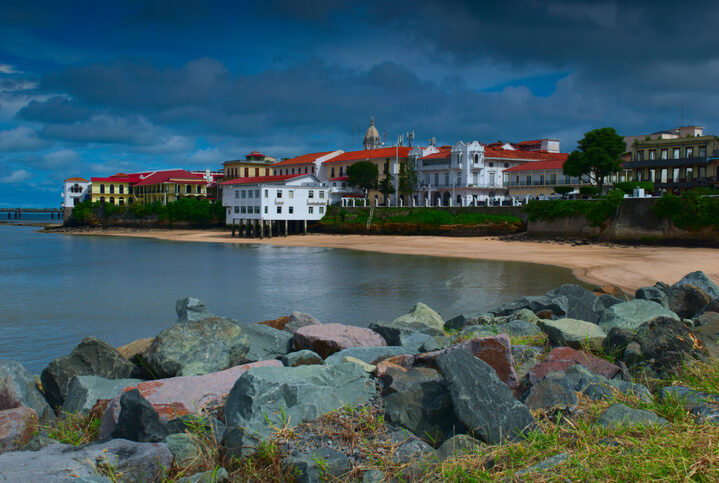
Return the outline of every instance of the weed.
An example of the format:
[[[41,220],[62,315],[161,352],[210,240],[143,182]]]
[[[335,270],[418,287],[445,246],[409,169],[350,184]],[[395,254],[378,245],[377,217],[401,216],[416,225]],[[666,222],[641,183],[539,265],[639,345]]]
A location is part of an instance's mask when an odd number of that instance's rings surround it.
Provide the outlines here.
[[[98,432],[101,421],[100,415],[96,412],[91,412],[86,414],[79,414],[65,413],[58,417],[54,423],[46,428],[48,432],[48,436],[62,443],[77,446],[81,446],[95,440],[98,436]]]

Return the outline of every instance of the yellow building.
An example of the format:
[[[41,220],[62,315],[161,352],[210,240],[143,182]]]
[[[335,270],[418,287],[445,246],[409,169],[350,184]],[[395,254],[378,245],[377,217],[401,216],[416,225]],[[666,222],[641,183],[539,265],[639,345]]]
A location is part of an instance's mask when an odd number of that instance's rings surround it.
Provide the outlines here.
[[[105,202],[116,205],[132,204],[135,200],[130,190],[130,186],[139,180],[140,174],[136,173],[132,174],[119,173],[109,177],[91,177],[91,189],[90,198],[93,203],[98,202]]]
[[[234,160],[223,162],[224,180],[239,178],[244,178],[264,176],[271,176],[274,174],[272,166],[276,159],[262,154],[254,150],[253,152],[245,156],[245,160]]]
[[[106,202],[113,205],[123,205],[137,202],[144,203],[151,203],[159,201],[163,204],[185,197],[207,198],[207,181],[203,175],[188,172],[184,169],[169,170],[127,174],[121,173],[108,177],[92,177],[91,202]]]

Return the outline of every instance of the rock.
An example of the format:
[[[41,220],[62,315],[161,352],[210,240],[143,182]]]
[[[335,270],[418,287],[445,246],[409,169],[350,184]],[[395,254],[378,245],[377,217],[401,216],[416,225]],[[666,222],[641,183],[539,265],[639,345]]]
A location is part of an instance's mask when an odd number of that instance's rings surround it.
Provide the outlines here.
[[[507,316],[510,320],[519,320],[530,323],[535,325],[541,320],[535,313],[528,309],[521,309]]]
[[[452,344],[452,339],[442,335],[437,335],[433,336],[418,332],[400,336],[400,344],[406,351],[414,353],[419,352],[427,352],[439,350],[448,347]]]
[[[171,467],[173,457],[165,444],[138,443],[120,439],[115,439],[104,443],[79,447],[60,444],[49,445],[37,451],[25,451],[0,454],[0,467],[3,475],[12,475],[12,479],[2,481],[16,481],[53,482],[78,481],[96,476],[96,467],[112,468],[113,474],[123,474],[123,481],[142,482],[161,481],[165,470]]]
[[[639,343],[635,342],[630,342],[627,346],[623,353],[622,360],[625,364],[632,365],[639,363],[644,358],[644,354]]]
[[[38,416],[41,424],[48,424],[55,420],[55,415],[53,411],[38,388],[34,377],[24,369],[22,365],[14,361],[4,360],[0,360],[0,410],[12,409],[23,406],[33,409]]]
[[[175,464],[182,467],[192,466],[195,463],[199,461],[202,456],[202,452],[199,446],[195,435],[185,433],[169,434],[165,440],[168,448],[173,455]]]
[[[193,434],[197,434],[201,431],[207,437],[217,442],[221,442],[226,429],[226,425],[214,417],[206,415],[201,415],[193,414],[191,415],[185,415],[171,420],[167,423],[168,435],[189,432]]]
[[[51,444],[55,444],[58,442],[56,440],[49,438],[49,434],[47,430],[40,430],[23,446],[20,449],[20,451],[36,451],[42,448]]]
[[[108,379],[97,376],[76,376],[69,385],[68,393],[62,408],[63,412],[85,414],[89,412],[99,400],[107,400],[112,399],[119,395],[124,389],[130,386],[134,386],[144,381],[137,379]]]
[[[606,336],[605,331],[600,327],[594,323],[584,321],[570,318],[564,318],[556,320],[541,320],[538,325],[547,335],[552,345],[567,346],[577,349],[581,349],[585,344],[592,350],[599,351],[602,347],[602,343]],[[586,292],[592,295],[591,292]]]
[[[334,449],[326,447],[322,447],[311,453],[301,453],[293,455],[289,458],[288,465],[296,470],[297,480],[300,483],[318,483],[333,480],[340,480],[345,474],[349,472],[352,466],[348,457],[343,453]]]
[[[718,298],[716,299],[715,299],[705,307],[702,309],[698,315],[702,315],[708,313],[719,313],[719,298]]]
[[[197,322],[205,319],[209,317],[214,317],[214,314],[210,313],[206,308],[204,302],[192,297],[178,300],[175,305],[176,311],[178,317],[177,322],[181,323],[192,322]]]
[[[528,374],[530,384],[535,384],[540,381],[550,372],[563,371],[573,365],[580,364],[595,373],[609,379],[617,375],[620,371],[619,367],[604,360],[595,357],[591,355],[568,347],[559,347],[554,349],[538,364],[530,370]]]
[[[386,340],[387,344],[392,346],[405,345],[404,338],[416,333],[421,333],[433,336],[439,336],[444,335],[444,323],[440,315],[424,304],[419,302],[412,309],[409,313],[397,318],[391,322],[382,322],[378,321],[370,325],[369,328],[380,334]]]
[[[62,406],[66,397],[71,382],[74,377],[84,375],[93,375],[111,379],[129,378],[135,367],[116,350],[108,344],[101,340],[93,337],[89,337],[84,339],[72,350],[70,354],[53,360],[42,372],[41,379],[46,398],[52,407],[58,408]]]
[[[697,318],[694,331],[700,336],[704,347],[711,358],[719,358],[719,313],[711,312],[706,312]]]
[[[133,360],[136,356],[146,354],[149,349],[154,341],[154,337],[139,339],[124,345],[116,348],[117,352],[124,357],[129,360]]]
[[[217,469],[209,470],[178,479],[177,483],[222,483],[230,480],[226,469],[220,467]]]
[[[440,373],[433,369],[421,367],[404,370],[395,368],[388,371],[384,379],[386,387],[383,399],[386,417],[388,421],[407,429],[419,437],[430,438],[440,444],[454,434],[466,431],[465,425],[455,417],[452,400],[448,390],[448,385]]]
[[[440,462],[455,456],[478,453],[483,449],[483,445],[477,440],[468,435],[462,434],[458,434],[444,442],[435,453]]]
[[[621,356],[629,344],[634,340],[635,332],[630,330],[613,327],[608,333],[602,344],[602,348],[605,353],[616,356]]]
[[[597,424],[606,428],[614,426],[631,425],[664,425],[669,424],[667,420],[658,416],[653,412],[645,410],[634,409],[620,403],[615,403],[598,418]]]
[[[686,387],[680,386],[667,386],[662,389],[661,394],[662,400],[670,399],[681,402],[685,409],[691,413],[700,423],[710,423],[719,424],[719,395],[696,391]]]
[[[558,409],[564,411],[572,411],[576,408],[578,401],[575,391],[562,382],[553,378],[545,377],[544,379],[531,387],[529,392],[523,402],[531,410],[543,410],[548,411]]]
[[[397,324],[416,325],[421,325],[433,328],[440,332],[443,332],[444,326],[444,322],[441,316],[435,311],[423,303],[419,301],[410,311],[410,312],[395,319],[393,323]]]
[[[120,438],[138,442],[160,442],[164,440],[168,433],[166,423],[162,422],[159,416],[150,403],[145,400],[137,389],[123,393],[120,399],[120,409],[117,423],[111,435],[114,438]]]
[[[605,310],[599,322],[599,326],[608,332],[611,328],[616,327],[632,330],[636,330],[640,325],[658,317],[668,317],[680,321],[679,317],[673,312],[655,302],[645,300],[635,299],[630,301],[621,303],[613,306]]]
[[[457,349],[437,356],[436,362],[448,383],[456,415],[473,433],[487,443],[497,444],[503,441],[515,439],[535,423],[527,407],[514,398],[510,389],[501,381],[492,367],[465,350]]]
[[[522,309],[527,309],[536,314],[539,312],[547,310],[551,311],[552,315],[558,317],[562,317],[566,316],[568,309],[568,301],[566,297],[562,295],[555,297],[545,296],[530,296],[521,298],[503,305],[491,311],[496,316],[505,316],[510,315]]]
[[[587,368],[579,364],[575,364],[562,371],[551,372],[539,383],[532,388],[546,384],[545,388],[549,389],[558,385],[565,389],[556,389],[562,391],[568,390],[577,393],[581,393],[592,400],[602,400],[614,398],[617,392],[636,397],[646,403],[652,403],[652,396],[650,392],[645,386],[617,379],[608,379],[592,372]],[[540,403],[537,407],[547,409],[551,407]],[[552,399],[545,399],[546,402]]]
[[[655,286],[653,287],[642,287],[638,289],[635,293],[635,298],[638,299],[651,301],[659,304],[664,307],[668,309],[669,307],[669,298],[665,290],[663,290],[659,287]]]
[[[23,446],[29,442],[38,430],[38,418],[37,414],[33,409],[21,406],[16,408],[0,410],[0,453],[19,450]]]
[[[473,316],[461,314],[457,316],[450,319],[446,321],[444,325],[445,330],[457,330],[461,329],[465,326],[467,322]]]
[[[680,322],[671,318],[659,317],[640,326],[637,332],[637,339],[640,343],[644,358],[652,360],[652,368],[659,373],[669,374],[681,366],[687,358],[700,358],[705,352],[701,343],[700,336]]]
[[[500,333],[504,333],[514,337],[521,337],[540,335],[542,332],[535,322],[534,323],[519,319],[514,319],[496,326],[496,330]],[[536,318],[540,321],[541,319]]]
[[[619,303],[621,303],[626,300],[624,300],[612,295],[608,294],[603,294],[599,296],[600,303],[601,302],[605,309],[610,307]]]
[[[374,384],[363,370],[355,364],[342,363],[335,365],[317,365],[293,367],[258,367],[248,371],[239,378],[230,392],[225,408],[225,416],[228,428],[225,434],[226,446],[230,455],[246,455],[272,432],[270,424],[278,427],[291,426],[315,419],[325,413],[347,405],[353,406],[367,403],[375,393]]]
[[[344,349],[332,355],[325,359],[324,363],[330,365],[341,363],[345,357],[353,357],[369,364],[375,365],[382,360],[401,354],[410,354],[414,352],[400,346],[379,346],[377,347],[355,347]]]
[[[515,362],[516,363],[521,364],[527,361],[535,358],[543,353],[544,349],[538,346],[522,345],[511,345],[511,353]]]
[[[184,376],[139,383],[134,388],[138,390],[144,399],[151,404],[153,408],[165,422],[189,414],[195,414],[208,407],[221,406],[239,377],[250,369],[263,366],[282,367],[282,362],[275,360],[268,360],[237,366],[218,372],[200,376]],[[119,397],[115,397],[107,406],[104,412],[99,432],[100,438],[108,438],[112,432],[119,417]]]
[[[323,364],[323,360],[321,356],[310,350],[301,350],[296,352],[292,352],[282,357],[281,360],[285,366],[292,367],[303,365]]]
[[[350,356],[345,356],[343,362],[353,363],[359,366],[365,373],[371,374],[375,372],[377,366],[370,364],[368,364],[361,360]]]
[[[686,275],[672,286],[671,289],[688,285],[694,286],[700,289],[712,299],[719,298],[719,286],[710,279],[701,271],[695,271]]]
[[[700,288],[696,286],[688,284],[678,286],[672,286],[669,290],[668,296],[669,300],[669,308],[681,318],[692,318],[711,302],[712,298]]]
[[[532,473],[542,472],[557,466],[565,462],[570,456],[566,453],[559,453],[536,464],[528,468],[516,472],[514,476],[523,476],[528,475]]]
[[[315,325],[322,325],[321,322],[314,317],[310,315],[294,311],[290,316],[288,323],[284,326],[284,330],[293,334],[299,329],[305,327]]]
[[[551,298],[557,298],[563,295],[567,300],[567,310],[565,316],[566,318],[579,320],[594,323],[598,322],[605,308],[598,296],[581,286],[572,284],[565,284],[556,289],[549,291],[546,295]]]
[[[400,443],[395,450],[392,456],[392,460],[396,463],[402,464],[410,462],[416,462],[432,454],[434,450],[431,446],[424,441],[414,435],[408,434],[401,430],[390,433],[390,441],[396,443]]]
[[[371,469],[363,473],[361,483],[383,483],[385,480],[385,473],[378,469]]]
[[[310,325],[297,329],[294,334],[294,343],[296,348],[312,350],[321,356],[325,358],[343,349],[354,347],[365,347],[382,346],[386,345],[385,340],[376,332],[370,329],[334,323],[321,325]]]
[[[257,322],[255,323],[268,326],[278,330],[284,330],[284,327],[288,324],[290,320],[290,316],[284,316],[277,319],[274,319]]]
[[[290,352],[292,334],[259,324],[240,324],[225,318],[211,317],[198,322],[179,323],[159,333],[151,349],[146,362],[153,372],[156,378],[165,378],[177,376],[187,376],[207,374],[245,363],[278,358]]]

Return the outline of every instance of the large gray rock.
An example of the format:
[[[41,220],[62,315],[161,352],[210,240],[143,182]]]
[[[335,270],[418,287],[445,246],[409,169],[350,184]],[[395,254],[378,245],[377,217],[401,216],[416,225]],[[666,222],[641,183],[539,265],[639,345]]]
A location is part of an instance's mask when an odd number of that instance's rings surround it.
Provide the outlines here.
[[[458,349],[440,355],[435,359],[438,367],[448,382],[455,412],[460,420],[467,426],[474,435],[491,444],[496,444],[517,438],[535,423],[527,407],[515,399],[509,387],[501,381],[492,367],[467,351]]]
[[[120,354],[116,349],[98,338],[89,337],[84,339],[72,350],[70,354],[53,360],[43,371],[41,375],[41,380],[46,397],[51,406],[59,408],[63,405],[71,382],[74,377],[84,375],[93,375],[113,379],[129,378],[133,371],[134,365]]]
[[[405,354],[413,354],[415,352],[401,346],[380,346],[376,347],[355,347],[344,349],[332,355],[325,359],[324,364],[333,365],[341,363],[345,357],[353,357],[366,363],[375,365],[382,360],[398,355]]]
[[[341,481],[343,476],[351,470],[352,465],[347,455],[335,449],[326,447],[321,447],[315,451],[306,453],[299,453],[291,456],[288,461],[288,465],[296,471],[297,483],[319,483],[332,480]]]
[[[569,310],[567,297],[563,295],[552,297],[545,295],[541,296],[532,296],[524,297],[502,305],[491,312],[496,316],[505,316],[510,315],[520,310],[527,309],[535,313],[543,311],[551,311],[552,315],[556,317],[565,317]]]
[[[577,349],[582,349],[585,344],[591,349],[598,352],[602,347],[602,343],[606,337],[606,332],[600,327],[594,323],[584,321],[570,318],[563,318],[556,320],[541,320],[538,324],[541,329],[546,333],[551,343],[558,346],[568,346]]]
[[[384,400],[385,412],[388,421],[405,428],[421,438],[429,438],[439,444],[454,434],[466,431],[466,427],[455,415],[452,402],[447,383],[439,372],[430,368],[418,367],[405,371],[398,368],[389,368],[384,378],[386,385]]]
[[[229,454],[244,455],[251,453],[257,444],[271,434],[273,427],[292,426],[315,419],[325,413],[347,405],[360,405],[368,402],[375,393],[375,385],[358,365],[348,363],[333,365],[316,365],[293,367],[260,367],[249,370],[238,379],[230,392],[225,408],[226,428],[225,441]]]
[[[672,288],[688,285],[698,287],[713,299],[719,298],[719,286],[710,279],[701,271],[695,271],[686,275],[672,286]]]
[[[303,327],[314,325],[322,325],[320,321],[311,315],[295,311],[291,313],[289,322],[282,329],[293,334],[299,329]]]
[[[667,376],[676,370],[681,368],[684,363],[691,359],[699,359],[705,355],[705,351],[694,341],[700,341],[700,336],[682,323],[668,317],[659,317],[644,324],[638,328],[636,338],[640,344],[643,357],[651,360],[652,369],[662,376]]]
[[[643,324],[658,317],[668,317],[678,321],[681,319],[673,312],[659,304],[648,300],[635,299],[630,301],[617,304],[605,310],[599,322],[599,326],[607,332],[614,327],[618,327],[624,329],[635,330]]]
[[[695,319],[695,326],[694,330],[701,336],[703,344],[711,358],[719,358],[719,313],[713,312],[706,312]]]
[[[574,392],[580,393],[594,400],[612,399],[617,392],[639,398],[643,402],[650,403],[653,399],[650,391],[645,386],[617,379],[608,379],[593,372],[580,364],[575,364],[562,371],[549,372],[538,385],[545,384],[550,386],[556,384]],[[547,410],[547,406],[537,405],[537,408],[543,407]]]
[[[668,290],[669,308],[681,318],[691,318],[703,310],[712,300],[711,296],[695,285],[685,284],[678,286],[673,286]]]
[[[32,375],[26,371],[22,365],[14,361],[0,360],[0,410],[12,409],[22,406],[28,407],[34,410],[39,418],[41,424],[48,424],[55,420],[55,415],[37,386],[36,382]]]
[[[669,308],[669,298],[665,290],[658,286],[651,287],[642,287],[638,289],[635,293],[635,298],[655,302],[661,305],[666,308]]]
[[[197,322],[209,317],[214,317],[214,315],[207,310],[204,303],[200,300],[192,297],[178,300],[175,306],[178,317],[177,322]]]
[[[576,319],[589,322],[596,323],[605,309],[604,305],[599,298],[593,293],[585,288],[578,285],[570,284],[565,284],[556,289],[550,291],[545,294],[553,299],[563,295],[567,300],[567,308],[566,317],[572,319]]]
[[[111,434],[113,438],[120,438],[140,442],[162,442],[169,433],[168,425],[162,420],[150,403],[145,400],[137,389],[123,393],[120,399],[120,411],[118,421],[114,429]]]
[[[202,456],[202,451],[195,435],[184,432],[168,435],[165,440],[168,448],[175,458],[175,464],[181,467],[191,466],[195,463],[199,462]]]
[[[650,411],[631,408],[622,403],[615,403],[597,419],[597,424],[605,428],[614,426],[631,425],[664,425],[669,424],[667,420],[658,416],[654,413]]]
[[[496,325],[495,327],[498,333],[505,333],[512,337],[521,337],[540,335],[542,332],[536,323],[529,322],[525,320],[517,319],[512,319],[507,322]]]
[[[522,477],[530,475],[533,473],[541,473],[546,472],[559,465],[563,463],[569,459],[569,454],[565,453],[559,453],[536,464],[528,468],[516,472],[514,477]]]
[[[386,342],[383,337],[371,329],[335,323],[330,324],[306,326],[296,330],[294,334],[294,346],[298,349],[309,349],[323,357],[327,357],[341,350],[352,347],[364,347],[385,346]]]
[[[479,453],[483,447],[482,443],[470,436],[465,434],[458,434],[449,439],[442,444],[435,453],[438,459],[442,461],[452,457]]]
[[[303,365],[310,365],[323,364],[323,360],[321,356],[310,350],[300,350],[300,351],[288,353],[280,359],[284,365],[290,367],[295,367]]]
[[[531,387],[523,402],[531,410],[559,410],[571,412],[576,408],[578,401],[575,391],[562,381],[556,379],[550,376],[555,373],[551,373],[541,381]]]
[[[409,313],[399,317],[391,322],[384,322],[378,321],[374,323],[370,324],[369,328],[380,334],[390,346],[407,346],[411,351],[412,347],[417,348],[413,336],[418,333],[425,334],[432,336],[439,336],[444,335],[444,323],[441,317],[433,310],[424,304],[420,302],[413,307]]]
[[[198,322],[179,323],[160,332],[150,348],[146,363],[156,377],[162,378],[208,374],[246,363],[277,358],[290,352],[292,337],[290,333],[259,324],[241,324],[226,318],[211,317]]]
[[[36,451],[23,451],[0,454],[0,482],[63,482],[82,481],[81,478],[95,478],[97,467],[111,468],[114,473],[123,475],[123,481],[134,482],[144,482],[161,481],[165,470],[171,467],[173,458],[165,443],[140,443],[119,439],[115,439],[104,443],[80,447],[60,444],[53,444]]]
[[[697,391],[681,386],[667,386],[662,389],[661,396],[662,400],[670,399],[681,402],[686,410],[690,412],[699,422],[703,422],[719,424],[719,395]]]
[[[396,318],[393,322],[397,324],[417,325],[418,324],[433,328],[441,332],[444,330],[444,322],[441,316],[435,311],[422,302],[418,302],[410,311],[409,313]]]
[[[123,389],[130,386],[134,386],[144,381],[137,379],[109,379],[97,376],[76,376],[69,385],[68,393],[62,408],[63,412],[84,414],[90,411],[99,400],[109,400],[114,398],[121,393]]]

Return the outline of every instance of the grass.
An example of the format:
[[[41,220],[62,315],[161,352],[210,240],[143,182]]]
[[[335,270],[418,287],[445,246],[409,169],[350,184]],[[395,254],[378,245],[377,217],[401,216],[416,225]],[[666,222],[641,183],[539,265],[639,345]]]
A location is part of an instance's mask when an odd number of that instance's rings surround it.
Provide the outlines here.
[[[91,412],[83,415],[67,413],[62,414],[56,419],[54,423],[46,427],[49,437],[61,443],[76,446],[81,446],[89,443],[97,439],[99,427],[101,422],[101,413],[97,412]]]

